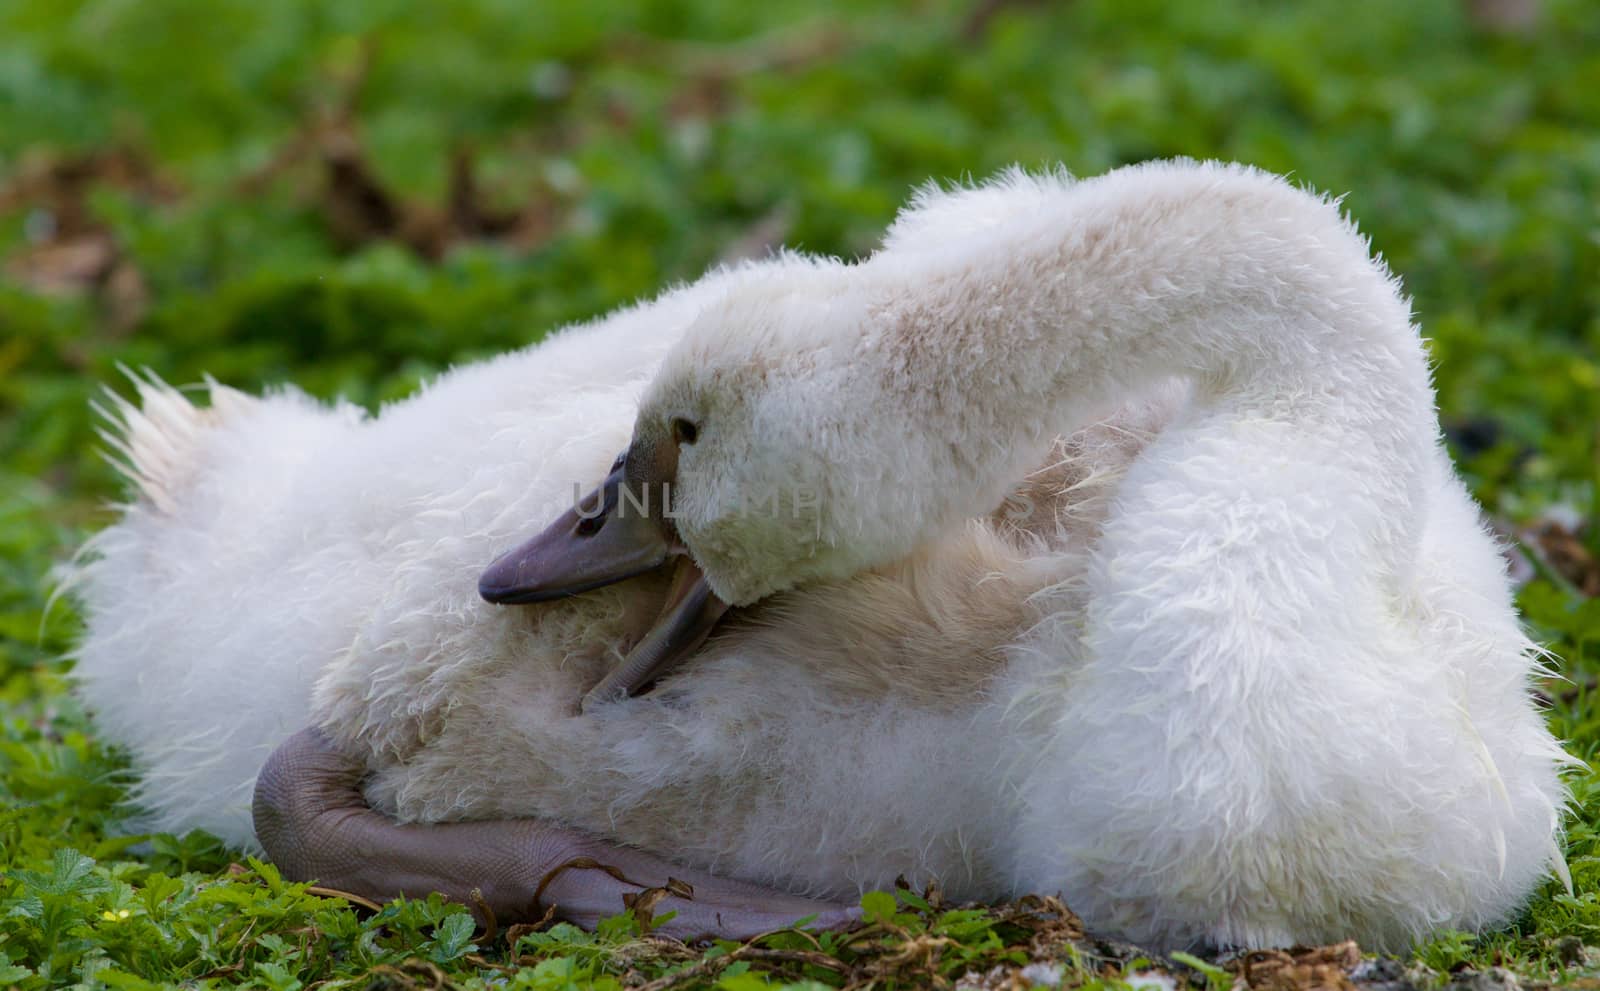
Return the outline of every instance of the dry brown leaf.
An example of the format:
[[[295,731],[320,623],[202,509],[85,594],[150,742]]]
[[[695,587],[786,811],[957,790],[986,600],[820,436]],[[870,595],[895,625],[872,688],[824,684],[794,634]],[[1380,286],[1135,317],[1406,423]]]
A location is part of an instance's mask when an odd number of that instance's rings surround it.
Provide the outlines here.
[[[1586,597],[1600,596],[1600,562],[1587,546],[1582,529],[1568,526],[1560,520],[1546,519],[1538,522],[1528,530],[1528,536],[1536,551],[1547,565]]]
[[[1254,991],[1351,991],[1355,987],[1347,974],[1362,960],[1359,946],[1352,941],[1321,947],[1252,951],[1241,958],[1240,965],[1245,982]]]
[[[317,885],[310,885],[305,889],[307,893],[322,897],[339,899],[366,910],[373,912],[381,911],[382,906],[375,901],[353,893],[329,887]]]

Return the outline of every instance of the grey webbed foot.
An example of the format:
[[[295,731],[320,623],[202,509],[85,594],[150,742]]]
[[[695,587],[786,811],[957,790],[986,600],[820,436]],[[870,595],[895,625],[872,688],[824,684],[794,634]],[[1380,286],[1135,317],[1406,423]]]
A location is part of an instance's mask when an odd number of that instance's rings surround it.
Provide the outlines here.
[[[670,890],[653,908],[654,914],[677,913],[656,931],[682,938],[709,936],[743,938],[787,926],[804,917],[814,916],[813,927],[838,928],[859,919],[859,911],[844,905],[791,895],[677,865],[657,856],[536,819],[403,825],[368,807],[359,787],[365,768],[339,751],[319,729],[298,732],[272,754],[257,780],[253,812],[257,838],[287,879],[319,883],[381,902],[397,896],[422,897],[436,891],[473,909],[482,922],[485,908],[501,925],[537,921],[552,905],[558,918],[586,927],[625,910],[624,897],[662,886]]]

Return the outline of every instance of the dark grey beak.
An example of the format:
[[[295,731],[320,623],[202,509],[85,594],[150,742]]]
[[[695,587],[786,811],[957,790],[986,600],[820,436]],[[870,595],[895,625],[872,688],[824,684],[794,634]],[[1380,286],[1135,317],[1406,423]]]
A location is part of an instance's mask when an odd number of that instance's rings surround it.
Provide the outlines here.
[[[643,574],[664,565],[671,550],[661,526],[641,508],[642,501],[624,501],[625,470],[621,461],[603,483],[539,534],[495,560],[479,579],[479,595],[490,603],[513,604],[541,602],[571,596]]]
[[[679,565],[670,591],[655,624],[613,672],[583,698],[581,709],[631,696],[699,648],[729,607],[711,591],[701,571],[673,538],[666,507],[666,495],[675,463],[647,457],[663,480],[658,483],[630,481],[626,454],[598,488],[535,537],[501,556],[479,577],[479,593],[487,601],[500,604],[536,603],[572,596],[654,571],[675,558]]]

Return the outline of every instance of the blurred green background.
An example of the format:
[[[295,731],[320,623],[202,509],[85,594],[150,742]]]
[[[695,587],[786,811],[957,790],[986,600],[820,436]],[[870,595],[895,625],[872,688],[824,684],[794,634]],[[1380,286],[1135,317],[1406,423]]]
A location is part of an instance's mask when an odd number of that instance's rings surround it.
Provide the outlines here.
[[[137,888],[162,872],[227,863],[171,841],[134,856],[114,836],[119,764],[65,694],[64,669],[77,620],[68,601],[46,608],[52,567],[109,518],[116,479],[99,457],[87,401],[103,382],[120,389],[119,362],[185,384],[207,373],[249,390],[284,381],[372,406],[407,393],[444,366],[535,341],[546,331],[778,243],[847,255],[866,253],[907,193],[924,180],[981,177],[1012,162],[1089,174],[1157,156],[1219,157],[1252,163],[1338,195],[1408,287],[1437,364],[1441,415],[1469,481],[1506,533],[1528,545],[1534,573],[1521,604],[1569,680],[1550,685],[1555,725],[1586,760],[1600,748],[1600,718],[1591,702],[1600,656],[1596,433],[1600,411],[1600,7],[1591,0],[1534,0],[1528,23],[1508,23],[1516,2],[1326,0],[1304,3],[1127,0],[772,3],[482,0],[425,6],[391,0],[0,0],[0,774],[0,869],[45,863],[65,844],[112,860],[93,869]],[[1580,815],[1570,840],[1577,895],[1550,889],[1520,929],[1492,944],[1504,958],[1542,967],[1562,935],[1600,943],[1592,773],[1575,778]],[[108,952],[90,940],[50,973],[79,973]],[[32,937],[0,920],[0,963]],[[1459,940],[1435,964],[1491,946]],[[5,899],[31,897],[14,877],[0,882]]]

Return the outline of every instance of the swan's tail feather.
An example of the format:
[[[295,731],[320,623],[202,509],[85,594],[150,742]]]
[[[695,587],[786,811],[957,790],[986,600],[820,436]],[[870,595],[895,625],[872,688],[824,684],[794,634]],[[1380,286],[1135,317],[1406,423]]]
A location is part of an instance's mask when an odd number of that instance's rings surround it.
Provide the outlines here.
[[[1570,868],[1561,844],[1552,838],[1549,843],[1549,859],[1551,868],[1562,885],[1565,893],[1570,896],[1574,894],[1574,885]]]
[[[68,595],[78,603],[86,629],[73,654],[75,693],[93,717],[98,739],[126,751],[135,780],[128,781],[123,829],[180,833],[203,828],[235,847],[255,850],[248,802],[256,771],[282,728],[302,722],[307,688],[297,681],[298,656],[238,635],[254,616],[220,577],[252,560],[242,534],[258,533],[270,501],[261,491],[261,480],[273,478],[311,429],[295,430],[323,414],[297,397],[250,397],[208,379],[194,388],[175,388],[148,371],[123,369],[126,382],[103,390],[94,403],[106,456],[128,482],[119,517],[86,541],[71,561],[58,569],[55,596]]]
[[[167,516],[177,512],[177,496],[193,473],[195,460],[201,447],[199,440],[208,428],[256,403],[255,399],[207,378],[211,404],[207,407],[197,406],[188,397],[147,370],[142,372],[120,367],[135,389],[137,405],[107,386],[101,399],[90,404],[103,423],[96,431],[108,447],[104,456],[131,484],[137,498]]]

